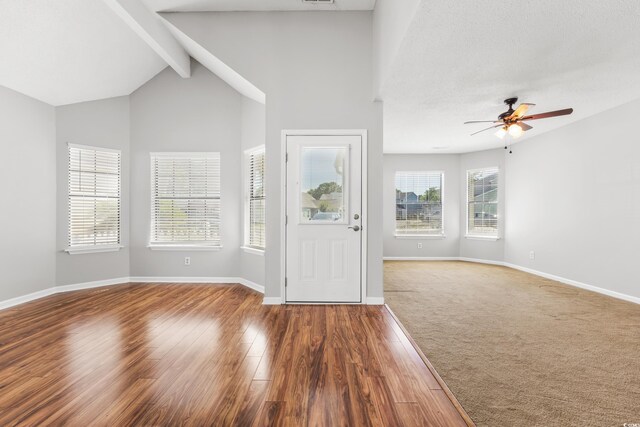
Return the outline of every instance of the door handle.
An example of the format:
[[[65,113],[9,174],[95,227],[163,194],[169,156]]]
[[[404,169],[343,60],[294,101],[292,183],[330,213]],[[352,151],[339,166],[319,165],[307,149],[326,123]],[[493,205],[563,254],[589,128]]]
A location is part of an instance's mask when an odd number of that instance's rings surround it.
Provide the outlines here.
[[[347,228],[352,229],[357,232],[358,230],[359,232],[360,228],[358,225],[356,225],[352,227],[351,226]]]

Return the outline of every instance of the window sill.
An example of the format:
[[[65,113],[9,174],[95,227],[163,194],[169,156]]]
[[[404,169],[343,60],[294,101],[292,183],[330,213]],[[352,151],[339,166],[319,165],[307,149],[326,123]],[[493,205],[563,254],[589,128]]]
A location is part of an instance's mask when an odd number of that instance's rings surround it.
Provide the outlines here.
[[[92,246],[74,247],[70,247],[64,250],[70,255],[94,253],[113,252],[118,251],[124,247],[120,245],[105,245],[103,246]]]
[[[430,235],[400,235],[396,234],[394,235],[396,239],[407,239],[434,240],[438,240],[445,239],[446,235],[444,234]]]
[[[500,237],[496,236],[491,236],[473,235],[465,235],[465,238],[471,240],[478,240],[491,241],[495,241],[500,240]]]
[[[159,251],[220,251],[222,248],[222,246],[202,245],[149,245],[147,246],[150,250]]]
[[[259,249],[251,247],[246,246],[242,246],[241,248],[244,252],[253,254],[261,256],[264,256],[265,250],[263,249]]]

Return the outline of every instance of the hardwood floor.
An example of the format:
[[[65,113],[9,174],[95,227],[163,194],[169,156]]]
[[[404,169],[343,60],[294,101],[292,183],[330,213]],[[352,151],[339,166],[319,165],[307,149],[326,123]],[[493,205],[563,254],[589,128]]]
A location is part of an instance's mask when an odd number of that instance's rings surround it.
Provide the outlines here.
[[[262,306],[262,296],[239,285],[184,285],[136,284],[109,287],[56,295],[0,312],[0,426],[28,425],[113,426],[127,425],[260,426],[264,425],[321,426],[463,426],[467,424],[387,309],[379,306]]]

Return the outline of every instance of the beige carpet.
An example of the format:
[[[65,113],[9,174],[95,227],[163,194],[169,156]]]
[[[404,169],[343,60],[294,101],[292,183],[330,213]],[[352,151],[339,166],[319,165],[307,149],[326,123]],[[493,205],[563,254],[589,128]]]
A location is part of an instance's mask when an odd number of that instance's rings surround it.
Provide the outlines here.
[[[625,423],[640,423],[640,306],[555,282],[504,267],[458,262],[385,262],[385,299],[478,426],[621,426]],[[638,283],[638,276],[628,278]]]

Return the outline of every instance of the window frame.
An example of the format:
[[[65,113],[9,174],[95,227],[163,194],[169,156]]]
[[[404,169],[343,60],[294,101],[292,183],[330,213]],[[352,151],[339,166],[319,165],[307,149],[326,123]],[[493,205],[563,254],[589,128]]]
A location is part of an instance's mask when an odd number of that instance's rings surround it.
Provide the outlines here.
[[[261,145],[256,147],[251,148],[244,151],[243,167],[244,185],[244,196],[243,200],[244,204],[244,222],[243,243],[242,248],[245,252],[263,256],[266,249],[266,202],[267,198],[266,185],[266,179],[263,185],[263,196],[262,198],[265,202],[265,246],[261,247],[250,244],[251,232],[251,216],[250,211],[251,193],[251,157],[261,153],[264,157],[264,161],[265,167],[263,173],[263,180],[266,169],[266,145]]]
[[[466,171],[465,178],[465,192],[466,196],[465,213],[465,238],[472,240],[485,240],[494,241],[500,239],[500,231],[501,219],[499,214],[500,206],[501,171],[499,166],[488,166],[479,168],[469,169]],[[488,170],[495,170],[498,176],[497,191],[495,204],[496,206],[496,230],[495,234],[472,233],[469,229],[469,206],[471,202],[469,200],[469,175],[472,173],[482,172]]]
[[[445,227],[445,171],[441,170],[423,170],[417,171],[395,171],[394,178],[394,209],[395,211],[395,193],[398,174],[423,174],[440,175],[440,194],[441,216],[441,227],[439,233],[431,233],[399,234],[397,226],[397,217],[394,211],[394,236],[396,239],[442,239],[446,238]]]
[[[67,248],[63,251],[71,255],[92,253],[111,252],[118,251],[124,247],[122,244],[122,151],[117,149],[86,145],[71,143],[67,143]],[[71,194],[70,182],[71,178],[71,149],[89,150],[95,152],[112,153],[116,153],[118,156],[117,166],[118,164],[118,194],[117,198],[118,204],[118,219],[117,223],[118,229],[117,242],[115,243],[84,245],[71,245],[72,238],[71,233],[71,201],[72,197],[78,197]]]
[[[222,167],[221,154],[218,150],[217,152],[150,152],[150,214],[149,235],[147,247],[151,250],[168,251],[218,251],[222,249],[222,173]],[[185,242],[153,242],[155,221],[156,181],[154,160],[159,157],[174,158],[186,158],[190,159],[201,158],[205,158],[212,155],[218,156],[219,161],[218,178],[220,183],[220,187],[218,199],[220,204],[220,211],[218,243],[214,242],[210,243],[195,241],[193,243]]]

